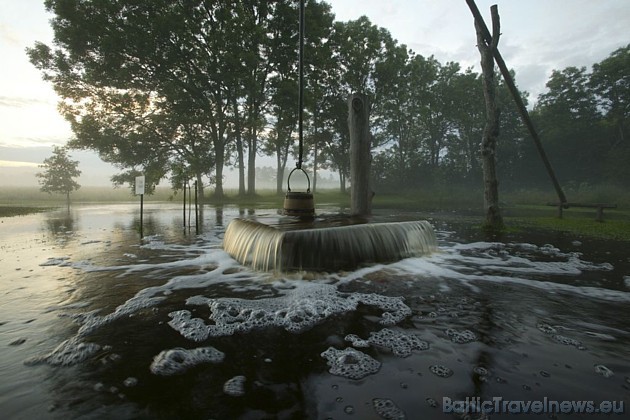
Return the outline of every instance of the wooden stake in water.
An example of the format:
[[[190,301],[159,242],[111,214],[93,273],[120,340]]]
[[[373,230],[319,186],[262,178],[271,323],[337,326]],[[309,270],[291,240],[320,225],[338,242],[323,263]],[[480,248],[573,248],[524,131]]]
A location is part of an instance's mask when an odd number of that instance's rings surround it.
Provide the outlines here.
[[[136,195],[140,195],[140,237],[143,238],[143,198],[145,190],[145,176],[143,175],[135,178],[135,191]]]

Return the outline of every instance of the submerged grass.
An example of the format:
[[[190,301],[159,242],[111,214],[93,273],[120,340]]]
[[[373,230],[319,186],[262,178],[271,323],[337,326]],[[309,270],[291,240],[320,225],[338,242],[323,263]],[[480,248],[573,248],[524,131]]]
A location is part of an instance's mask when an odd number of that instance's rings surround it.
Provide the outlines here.
[[[557,209],[545,204],[557,201],[553,191],[521,190],[501,194],[501,209],[507,231],[525,231],[532,228],[572,233],[578,235],[630,241],[630,191],[608,186],[599,187],[581,186],[565,192],[571,202],[616,204],[618,208],[604,210],[604,222],[595,222],[596,210],[592,208],[572,208],[565,210],[563,220],[556,217]],[[373,200],[373,209],[396,209],[432,213],[438,218],[465,218],[472,228],[483,230],[483,192],[479,189],[450,186],[442,188],[429,188],[402,194],[377,193]],[[46,210],[56,207],[65,207],[65,197],[61,195],[51,195],[40,192],[38,188],[17,188],[1,187],[0,192],[0,217],[8,217]],[[282,208],[285,194],[277,194],[275,190],[261,190],[254,196],[239,196],[236,190],[225,190],[225,197],[218,199],[210,191],[206,192],[206,203],[213,205],[232,205],[251,208]],[[71,195],[72,204],[89,203],[110,203],[137,202],[139,198],[131,194],[127,188],[114,189],[110,187],[83,187]],[[342,193],[337,190],[318,190],[314,195],[316,206],[348,209],[350,204],[350,192]],[[155,194],[145,196],[145,202],[180,202],[183,196],[168,188],[157,188]]]
[[[43,207],[21,206],[0,206],[0,218],[7,217],[20,216],[47,211],[51,209],[50,207]]]

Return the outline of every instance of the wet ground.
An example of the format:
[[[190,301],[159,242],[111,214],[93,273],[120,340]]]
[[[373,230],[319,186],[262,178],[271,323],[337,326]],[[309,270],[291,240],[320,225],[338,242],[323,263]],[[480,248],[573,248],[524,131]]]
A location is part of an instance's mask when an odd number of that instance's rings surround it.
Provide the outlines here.
[[[532,231],[493,239],[480,237],[478,231],[452,217],[430,216],[438,238],[439,251],[429,256],[328,274],[298,273],[287,275],[255,272],[238,264],[220,248],[226,225],[235,217],[274,212],[205,208],[202,233],[182,228],[182,211],[177,205],[146,205],[144,239],[139,239],[137,205],[77,206],[74,210],[0,219],[0,408],[3,418],[185,418],[246,419],[513,418],[506,413],[481,414],[473,408],[485,401],[509,401],[512,412],[528,402],[535,413],[537,401],[554,409],[554,402],[570,402],[541,418],[587,419],[627,418],[630,400],[630,313],[630,253],[628,244]],[[375,218],[380,221],[420,220],[428,215],[381,211]],[[593,401],[589,413],[574,413],[580,401]],[[469,414],[462,413],[467,397]]]

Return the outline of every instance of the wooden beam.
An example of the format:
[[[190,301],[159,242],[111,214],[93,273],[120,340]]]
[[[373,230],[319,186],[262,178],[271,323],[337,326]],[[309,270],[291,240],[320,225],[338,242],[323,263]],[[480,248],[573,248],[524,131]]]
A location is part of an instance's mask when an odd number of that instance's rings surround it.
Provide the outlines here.
[[[566,197],[556,177],[552,167],[547,157],[537,132],[532,122],[528,112],[516,87],[512,77],[498,49],[494,48],[492,52],[506,84],[516,104],[520,115],[529,132],[533,139],[539,154],[544,164],[561,203],[567,202]],[[466,0],[475,20],[479,26],[487,45],[492,45],[492,37],[474,0]]]

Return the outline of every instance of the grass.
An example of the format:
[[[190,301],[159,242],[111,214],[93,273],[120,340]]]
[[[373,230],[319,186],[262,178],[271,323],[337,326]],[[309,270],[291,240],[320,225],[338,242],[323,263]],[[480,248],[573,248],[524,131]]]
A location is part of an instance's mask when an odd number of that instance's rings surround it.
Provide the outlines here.
[[[0,206],[0,218],[7,217],[20,216],[47,211],[51,209],[50,207],[43,207],[21,206]]]
[[[607,186],[598,187],[583,185],[578,188],[566,189],[568,201],[574,202],[618,204],[618,208],[604,210],[604,222],[595,222],[595,208],[572,208],[565,210],[563,220],[556,217],[557,208],[545,205],[558,200],[552,189],[543,191],[532,189],[500,193],[502,214],[508,231],[525,230],[532,228],[572,233],[578,235],[630,241],[630,192],[618,188]],[[373,209],[394,209],[431,212],[443,218],[452,216],[461,220],[464,215],[471,225],[481,229],[483,221],[483,195],[481,190],[454,186],[441,188],[425,189],[403,194],[393,194],[377,193],[373,200]],[[7,217],[41,211],[56,207],[65,207],[64,196],[41,193],[37,187],[27,188],[0,187],[0,217]],[[284,196],[276,194],[275,190],[260,190],[255,197],[247,196],[239,197],[236,190],[225,190],[225,197],[218,199],[212,196],[210,191],[206,191],[206,203],[214,205],[235,205],[243,207],[272,208],[282,208]],[[83,187],[71,196],[72,203],[118,203],[139,201],[127,188],[114,189],[107,187]],[[350,195],[336,190],[318,190],[314,197],[317,206],[329,206],[347,209],[350,204]],[[182,201],[181,193],[174,193],[170,188],[158,188],[154,194],[145,196],[145,202],[157,202]]]

